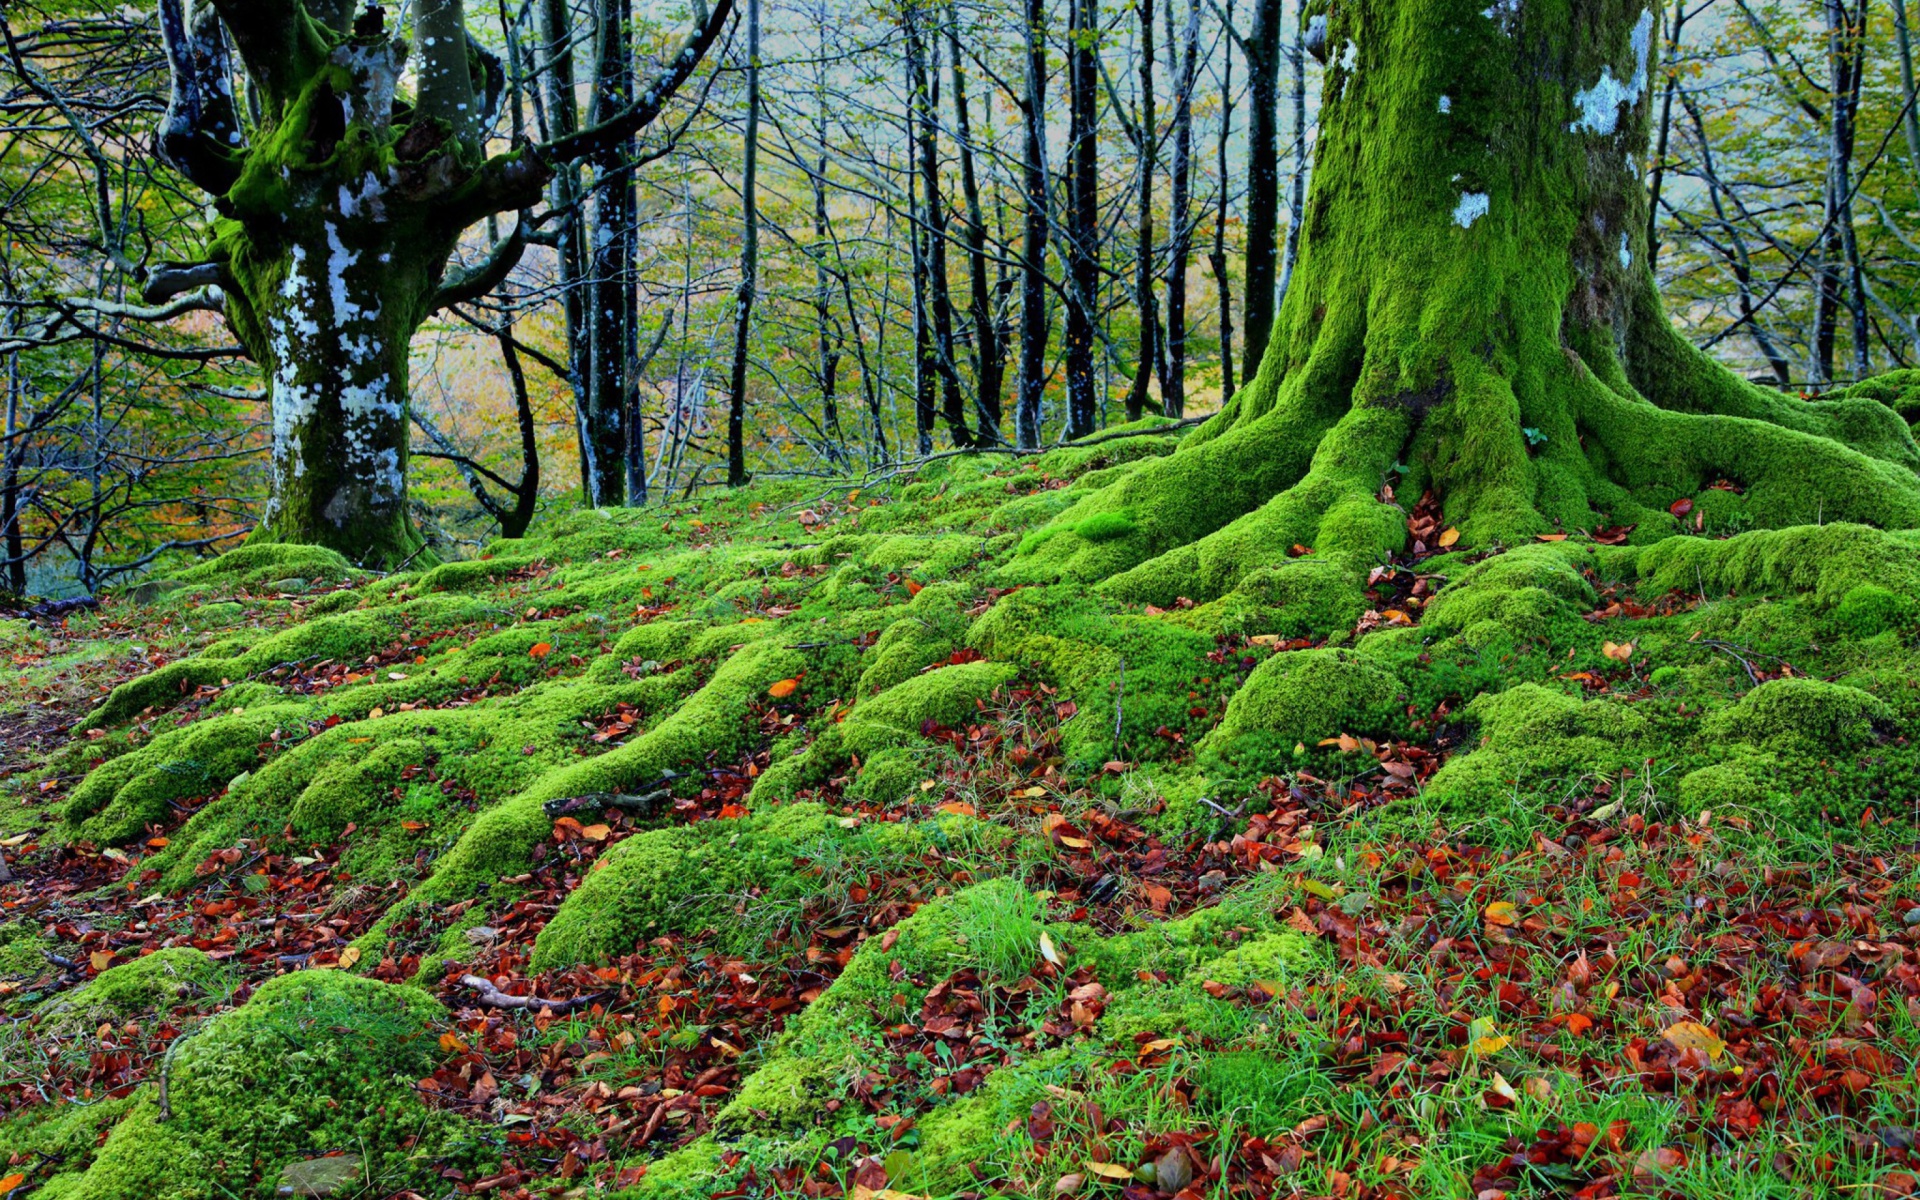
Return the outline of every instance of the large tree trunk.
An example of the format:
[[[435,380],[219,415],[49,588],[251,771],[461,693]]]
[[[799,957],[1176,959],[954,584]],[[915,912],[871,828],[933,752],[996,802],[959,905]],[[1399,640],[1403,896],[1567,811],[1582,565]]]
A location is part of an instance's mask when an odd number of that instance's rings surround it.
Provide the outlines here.
[[[1647,146],[1652,14],[1627,0],[1535,0],[1486,8],[1483,0],[1344,0],[1329,14],[1326,86],[1299,267],[1258,372],[1178,453],[1146,465],[1059,516],[1064,526],[1098,510],[1128,512],[1131,532],[1099,541],[1054,536],[1025,560],[1037,574],[1104,582],[1111,594],[1157,604],[1220,596],[1257,568],[1290,569],[1292,545],[1358,572],[1405,545],[1407,514],[1396,500],[1435,490],[1464,546],[1508,545],[1605,526],[1632,526],[1638,539],[1676,531],[1669,504],[1724,479],[1741,485],[1737,506],[1753,525],[1843,520],[1906,528],[1920,521],[1920,454],[1900,417],[1870,400],[1808,403],[1751,386],[1705,357],[1670,328],[1646,266],[1646,198],[1637,172]]]
[[[591,249],[588,300],[589,357],[586,424],[592,451],[583,488],[585,503],[593,507],[618,507],[626,504],[630,432],[628,426],[629,371],[635,350],[634,262],[637,204],[630,166],[636,146],[630,137],[612,146],[597,161],[586,240]],[[628,104],[632,77],[631,0],[599,0],[593,121]]]

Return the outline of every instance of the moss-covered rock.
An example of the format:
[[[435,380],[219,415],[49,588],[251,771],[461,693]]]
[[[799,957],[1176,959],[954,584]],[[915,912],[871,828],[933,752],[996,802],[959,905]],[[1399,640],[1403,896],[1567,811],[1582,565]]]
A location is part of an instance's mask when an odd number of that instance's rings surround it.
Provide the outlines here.
[[[233,1195],[270,1197],[285,1164],[347,1149],[361,1156],[370,1178],[387,1187],[434,1186],[442,1162],[475,1166],[487,1160],[477,1136],[451,1115],[429,1110],[416,1095],[415,1082],[433,1069],[443,1009],[425,993],[334,972],[306,971],[263,984],[247,1003],[223,1015],[180,1043],[172,1055],[166,1115],[152,1089],[143,1090],[65,1196],[82,1200],[198,1200],[224,1189]]]
[[[1221,722],[1204,744],[1210,749],[1230,749],[1241,740],[1255,734],[1289,746],[1297,742],[1311,746],[1342,733],[1370,736],[1389,732],[1403,716],[1403,690],[1395,676],[1349,651],[1325,649],[1276,653],[1257,666],[1230,701]]]

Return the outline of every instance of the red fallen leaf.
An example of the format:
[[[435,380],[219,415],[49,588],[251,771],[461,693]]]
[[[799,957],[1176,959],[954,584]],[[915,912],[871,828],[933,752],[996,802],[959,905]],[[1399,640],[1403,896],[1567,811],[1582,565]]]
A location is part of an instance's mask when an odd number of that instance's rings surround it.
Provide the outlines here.
[[[546,656],[551,652],[552,648],[550,643],[544,641],[536,643],[529,648],[529,656],[538,659]]]
[[[910,595],[916,595],[923,589],[924,585],[909,578],[905,583]]]
[[[1669,507],[1670,513],[1676,517],[1684,517],[1693,512],[1694,504],[1693,499],[1684,497],[1673,502]]]

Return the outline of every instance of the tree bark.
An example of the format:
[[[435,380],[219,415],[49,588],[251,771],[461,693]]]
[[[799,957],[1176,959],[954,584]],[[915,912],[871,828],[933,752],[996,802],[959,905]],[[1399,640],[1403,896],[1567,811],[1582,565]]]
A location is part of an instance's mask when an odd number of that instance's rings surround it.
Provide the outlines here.
[[[747,0],[747,109],[743,140],[741,276],[736,293],[735,332],[729,388],[728,443],[728,486],[739,487],[750,481],[745,462],[744,427],[752,311],[757,289],[759,221],[757,199],[757,167],[760,108],[760,0]]]
[[[1646,259],[1646,194],[1638,171],[1648,144],[1653,17],[1635,0],[1537,0],[1486,7],[1482,0],[1343,0],[1328,16],[1330,54],[1298,269],[1256,375],[1175,453],[1146,463],[1058,515],[1056,535],[1020,559],[1023,578],[1081,581],[1125,601],[1166,605],[1219,598],[1254,573],[1342,568],[1357,577],[1406,545],[1407,513],[1394,499],[1434,491],[1463,546],[1517,545],[1606,526],[1632,526],[1643,538],[1682,531],[1668,505],[1724,479],[1741,484],[1740,511],[1758,526],[1844,520],[1902,529],[1920,523],[1920,451],[1901,417],[1873,400],[1839,398],[1813,404],[1741,381],[1677,335],[1663,312]],[[1127,513],[1124,530],[1095,540],[1069,533],[1094,512]],[[1308,568],[1288,552],[1296,544],[1313,548]]]
[[[969,275],[969,310],[975,366],[975,430],[978,443],[991,446],[1001,442],[1002,406],[1006,351],[995,315],[987,251],[987,234],[973,152],[973,129],[958,27],[959,11],[949,4],[946,15],[952,97],[966,227],[965,236]]]
[[[1137,137],[1139,184],[1137,195],[1135,302],[1140,327],[1138,363],[1126,402],[1127,421],[1139,420],[1147,407],[1156,358],[1164,356],[1164,348],[1158,344],[1159,322],[1154,287],[1155,232],[1154,227],[1154,177],[1158,167],[1158,128],[1153,74],[1155,14],[1153,0],[1135,0],[1141,41],[1138,68],[1140,103]]]
[[[1232,55],[1230,45],[1222,57],[1221,116],[1216,141],[1216,193],[1212,250],[1207,257],[1215,279],[1218,303],[1220,354],[1222,373],[1221,404],[1228,404],[1235,391],[1232,288],[1225,233],[1229,213],[1228,150],[1235,99],[1232,83]],[[1230,41],[1233,37],[1233,0],[1227,0],[1222,18]]]
[[[1247,164],[1245,306],[1243,322],[1248,370],[1256,370],[1262,359],[1274,318],[1279,260],[1278,219],[1279,199],[1278,86],[1284,24],[1284,0],[1256,0],[1250,33],[1241,43],[1249,72]]]
[[[1173,158],[1171,166],[1168,262],[1166,272],[1166,332],[1168,372],[1163,389],[1163,405],[1166,416],[1177,418],[1184,415],[1186,347],[1187,270],[1192,243],[1191,204],[1192,140],[1192,95],[1197,73],[1200,0],[1189,0],[1184,35],[1180,43],[1178,71],[1175,75],[1175,111],[1173,121]],[[1175,31],[1172,0],[1167,0],[1165,13],[1170,57],[1174,54]]]
[[[1286,55],[1290,66],[1293,134],[1293,167],[1289,189],[1289,221],[1275,305],[1283,303],[1297,264],[1304,214],[1305,190],[1309,171],[1306,136],[1306,67],[1302,33],[1296,22],[1295,35],[1287,44]]]
[[[596,157],[586,240],[590,247],[588,301],[589,349],[587,427],[592,450],[584,494],[589,507],[620,507],[626,503],[630,435],[627,410],[635,326],[633,266],[637,207],[630,164],[636,151],[632,137],[617,141]],[[599,0],[594,100],[590,120],[594,121],[629,104],[632,73],[631,0]]]
[[[1094,309],[1099,279],[1098,154],[1096,121],[1099,72],[1097,57],[1099,29],[1097,0],[1072,0],[1070,10],[1068,59],[1069,79],[1069,133],[1068,290],[1066,321],[1066,367],[1068,402],[1066,436],[1069,440],[1091,434],[1096,428],[1098,404],[1096,393],[1094,341]]]
[[[1051,327],[1047,304],[1046,251],[1050,222],[1050,180],[1045,158],[1046,0],[1025,0],[1024,98],[1022,103],[1024,155],[1023,160],[1024,223],[1021,274],[1021,337],[1015,441],[1022,450],[1040,446],[1046,371],[1046,353]]]
[[[947,256],[947,224],[939,174],[937,70],[929,62],[930,45],[921,29],[925,14],[912,5],[904,13],[909,78],[911,87],[918,166],[922,181],[920,220],[924,229],[923,291],[930,323],[929,368],[939,383],[941,413],[955,447],[964,448],[974,444],[967,424],[954,352],[953,315]]]

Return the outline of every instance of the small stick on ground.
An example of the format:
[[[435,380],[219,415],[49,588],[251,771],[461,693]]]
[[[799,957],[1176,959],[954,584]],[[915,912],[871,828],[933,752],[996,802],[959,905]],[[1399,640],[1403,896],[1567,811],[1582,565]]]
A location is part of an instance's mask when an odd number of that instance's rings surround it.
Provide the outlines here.
[[[608,994],[603,992],[562,1000],[545,999],[533,996],[516,996],[502,992],[486,978],[470,974],[462,976],[461,983],[479,993],[475,1000],[483,1006],[506,1009],[526,1009],[549,1010],[555,1013],[562,1013],[594,1003]]]

